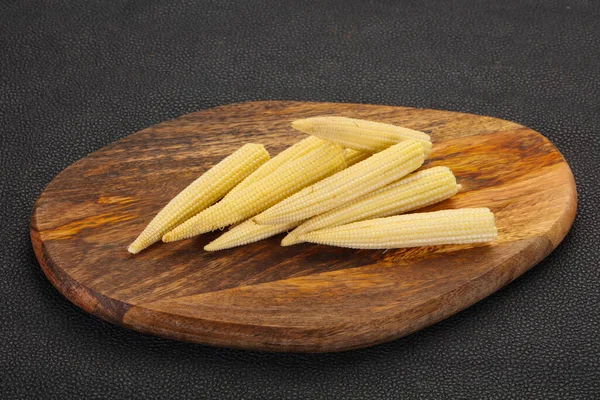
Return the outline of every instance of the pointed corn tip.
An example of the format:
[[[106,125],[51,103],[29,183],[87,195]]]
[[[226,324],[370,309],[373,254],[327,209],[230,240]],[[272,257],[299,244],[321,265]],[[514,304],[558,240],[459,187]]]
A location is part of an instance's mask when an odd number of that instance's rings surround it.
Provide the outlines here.
[[[162,241],[165,243],[173,242],[177,240],[174,237],[173,231],[171,231],[162,236]]]
[[[138,254],[140,251],[140,249],[134,248],[132,243],[127,249],[128,252],[132,254]]]
[[[138,237],[128,246],[127,251],[132,254],[137,254],[149,246],[144,246],[141,242],[140,237]]]
[[[298,130],[302,132],[309,133],[312,131],[312,125],[306,120],[308,119],[300,119],[298,120],[292,121],[291,126],[294,129]]]
[[[221,250],[217,247],[219,246],[214,245],[213,242],[212,242],[203,247],[205,251],[214,251]]]
[[[283,238],[280,244],[280,245],[284,247],[294,245],[302,242],[296,235],[288,234],[287,236]]]
[[[240,244],[232,244],[231,242],[227,243],[219,240],[222,236],[220,236],[220,237],[216,239],[204,246],[204,250],[207,251],[211,252],[225,250],[240,246]]]
[[[267,218],[260,216],[262,215],[257,215],[256,217],[252,218],[252,222],[253,222],[258,225],[273,225],[279,223],[271,221]]]

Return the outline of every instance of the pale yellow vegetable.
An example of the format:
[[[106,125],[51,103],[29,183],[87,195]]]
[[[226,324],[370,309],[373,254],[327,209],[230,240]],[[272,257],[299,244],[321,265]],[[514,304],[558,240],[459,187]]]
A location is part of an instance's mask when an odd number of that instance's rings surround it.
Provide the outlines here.
[[[451,171],[446,167],[436,167],[412,174],[402,179],[353,202],[312,218],[302,224],[282,240],[281,244],[284,246],[299,243],[299,239],[294,235],[296,232],[303,233],[328,227],[341,225],[363,219],[386,216],[400,213],[423,207],[441,201],[454,195],[460,187]],[[296,227],[300,223],[296,222],[274,225],[258,225],[251,220],[247,220],[235,226],[215,240],[203,248],[208,251],[222,250],[259,241],[290,230]],[[386,196],[378,197],[379,193]]]
[[[406,140],[390,147],[336,174],[314,184],[304,189],[256,216],[253,220],[259,224],[280,224],[303,220],[328,211],[341,205],[349,202],[399,179],[420,167],[424,160],[424,154],[422,146],[418,142],[411,140]]]
[[[230,230],[223,234],[203,248],[207,251],[214,251],[232,248],[259,241],[293,229],[300,223],[294,222],[286,224],[268,225],[259,225],[251,220],[246,221],[233,225]],[[349,166],[368,158],[371,154],[350,149],[345,149],[344,154],[346,160],[346,164]]]
[[[343,148],[330,142],[323,141],[323,143],[302,156],[283,165],[257,182],[253,183],[241,191],[235,196],[228,197],[186,221],[163,236],[163,241],[168,242],[189,238],[207,232],[222,228],[255,215],[293,194],[305,187],[344,169],[346,165]]]
[[[345,149],[345,153],[346,163],[348,167],[353,165],[366,159],[372,155],[371,153],[364,152],[351,149]]]
[[[292,127],[303,132],[340,144],[345,147],[361,151],[372,153],[378,152],[401,141],[410,139],[419,141],[423,146],[426,156],[431,150],[432,146],[430,136],[422,132],[394,125],[352,118],[333,116],[319,116],[292,121]]]
[[[427,213],[416,213],[362,221],[303,234],[301,240],[313,243],[360,249],[381,249],[452,244],[466,244],[493,241],[497,236],[497,230],[492,212],[487,208],[463,208],[465,209],[446,210]]]
[[[209,251],[214,251],[226,249],[251,243],[256,242],[289,230],[295,227],[297,223],[274,225],[258,225],[251,220],[247,220],[232,228],[204,247],[204,250]]]
[[[298,158],[312,150],[323,144],[323,140],[313,136],[309,136],[284,150],[262,165],[245,179],[231,190],[224,198],[235,196],[250,185],[257,182],[277,169],[286,163]]]
[[[338,226],[361,220],[384,217],[403,213],[421,208],[444,200],[456,194],[458,190],[456,179],[450,169],[446,167],[434,167],[411,174],[400,180],[360,198],[322,214],[316,216],[304,222],[282,240],[281,245],[286,246],[300,243],[299,236],[305,233],[326,228]]]
[[[246,144],[211,168],[188,186],[176,196],[156,215],[142,232],[128,248],[129,252],[135,254],[156,242],[160,241],[163,235],[178,225],[216,202],[235,186],[269,159],[269,155],[262,144]]]

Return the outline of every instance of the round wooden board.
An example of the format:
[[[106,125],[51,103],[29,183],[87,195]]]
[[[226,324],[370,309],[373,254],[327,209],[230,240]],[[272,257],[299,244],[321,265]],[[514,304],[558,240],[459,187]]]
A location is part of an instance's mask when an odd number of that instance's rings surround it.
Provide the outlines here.
[[[372,345],[398,338],[434,323],[469,306],[515,279],[550,253],[566,235],[575,217],[577,197],[572,171],[556,148],[541,134],[520,125],[499,119],[445,111],[372,105],[270,101],[233,104],[193,113],[147,128],[102,149],[69,166],[46,187],[35,204],[31,224],[31,238],[39,263],[52,284],[70,301],[95,316],[132,329],[171,338],[214,345],[263,350],[306,352],[338,351]],[[125,249],[164,204],[205,170],[247,142],[263,143],[273,155],[304,136],[288,126],[293,119],[325,114],[333,114],[398,124],[430,133],[435,146],[425,166],[447,165],[452,169],[464,189],[453,198],[428,210],[487,206],[496,214],[499,238],[491,244],[472,246],[460,245],[388,250],[354,250],[307,244],[285,247],[278,246],[283,234],[251,245],[213,253],[203,252],[203,246],[218,236],[220,231],[177,243],[159,243],[135,256]]]

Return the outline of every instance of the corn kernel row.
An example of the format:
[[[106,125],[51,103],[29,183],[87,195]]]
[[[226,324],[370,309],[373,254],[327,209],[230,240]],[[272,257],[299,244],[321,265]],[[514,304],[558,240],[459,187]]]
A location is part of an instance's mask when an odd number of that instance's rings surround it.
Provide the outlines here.
[[[368,220],[311,232],[301,235],[300,239],[306,242],[359,249],[383,249],[450,244],[465,244],[491,241],[497,237],[494,215],[488,208],[465,208],[424,213],[408,214]]]

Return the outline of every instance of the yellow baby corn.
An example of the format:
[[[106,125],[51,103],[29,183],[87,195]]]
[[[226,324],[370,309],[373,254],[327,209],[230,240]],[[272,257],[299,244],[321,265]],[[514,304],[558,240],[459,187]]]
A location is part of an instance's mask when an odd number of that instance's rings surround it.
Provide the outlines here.
[[[448,167],[435,167],[414,173],[400,180],[367,195],[322,214],[316,216],[304,222],[282,240],[281,245],[286,246],[300,243],[299,236],[305,233],[346,224],[357,221],[388,216],[403,213],[424,207],[444,200],[456,194],[458,190],[455,177]]]
[[[269,159],[269,155],[262,144],[246,144],[235,152],[218,163],[194,181],[176,196],[157,214],[138,237],[128,248],[129,252],[135,254],[161,239],[164,234],[191,217],[217,201],[235,186]]]
[[[345,153],[346,163],[348,167],[353,165],[364,160],[372,155],[371,153],[363,152],[364,151],[359,151],[347,148],[346,150],[345,148]]]
[[[409,214],[362,221],[303,234],[301,240],[313,243],[360,249],[382,249],[451,244],[465,244],[491,241],[497,237],[497,230],[492,212],[487,208],[463,208],[465,209],[446,210],[434,212]]]
[[[323,143],[302,156],[283,165],[257,182],[253,183],[241,191],[235,196],[228,197],[186,221],[163,236],[163,241],[168,242],[189,238],[200,234],[218,229],[253,216],[295,193],[301,189],[344,169],[345,165],[344,151],[340,146],[323,140]]]
[[[320,116],[296,120],[291,123],[292,127],[303,132],[337,143],[341,144],[342,146],[365,152],[374,153],[378,152],[401,141],[410,139],[419,141],[423,145],[426,156],[431,150],[431,141],[429,135],[422,132],[394,125],[358,119],[333,116]]]
[[[424,154],[422,146],[418,142],[411,140],[406,140],[390,147],[336,174],[314,184],[304,189],[256,216],[253,220],[259,224],[280,224],[307,219],[330,210],[380,188],[403,177],[421,166],[424,160]]]
[[[323,143],[323,140],[313,136],[310,136],[289,147],[269,160],[252,173],[245,179],[231,190],[225,197],[225,198],[237,195],[242,190],[263,178],[284,164],[297,158],[316,148]]]
[[[204,250],[209,251],[214,251],[226,249],[251,243],[259,241],[289,230],[295,227],[297,224],[296,222],[288,224],[270,225],[258,225],[251,220],[247,220],[234,227],[204,247]]]

